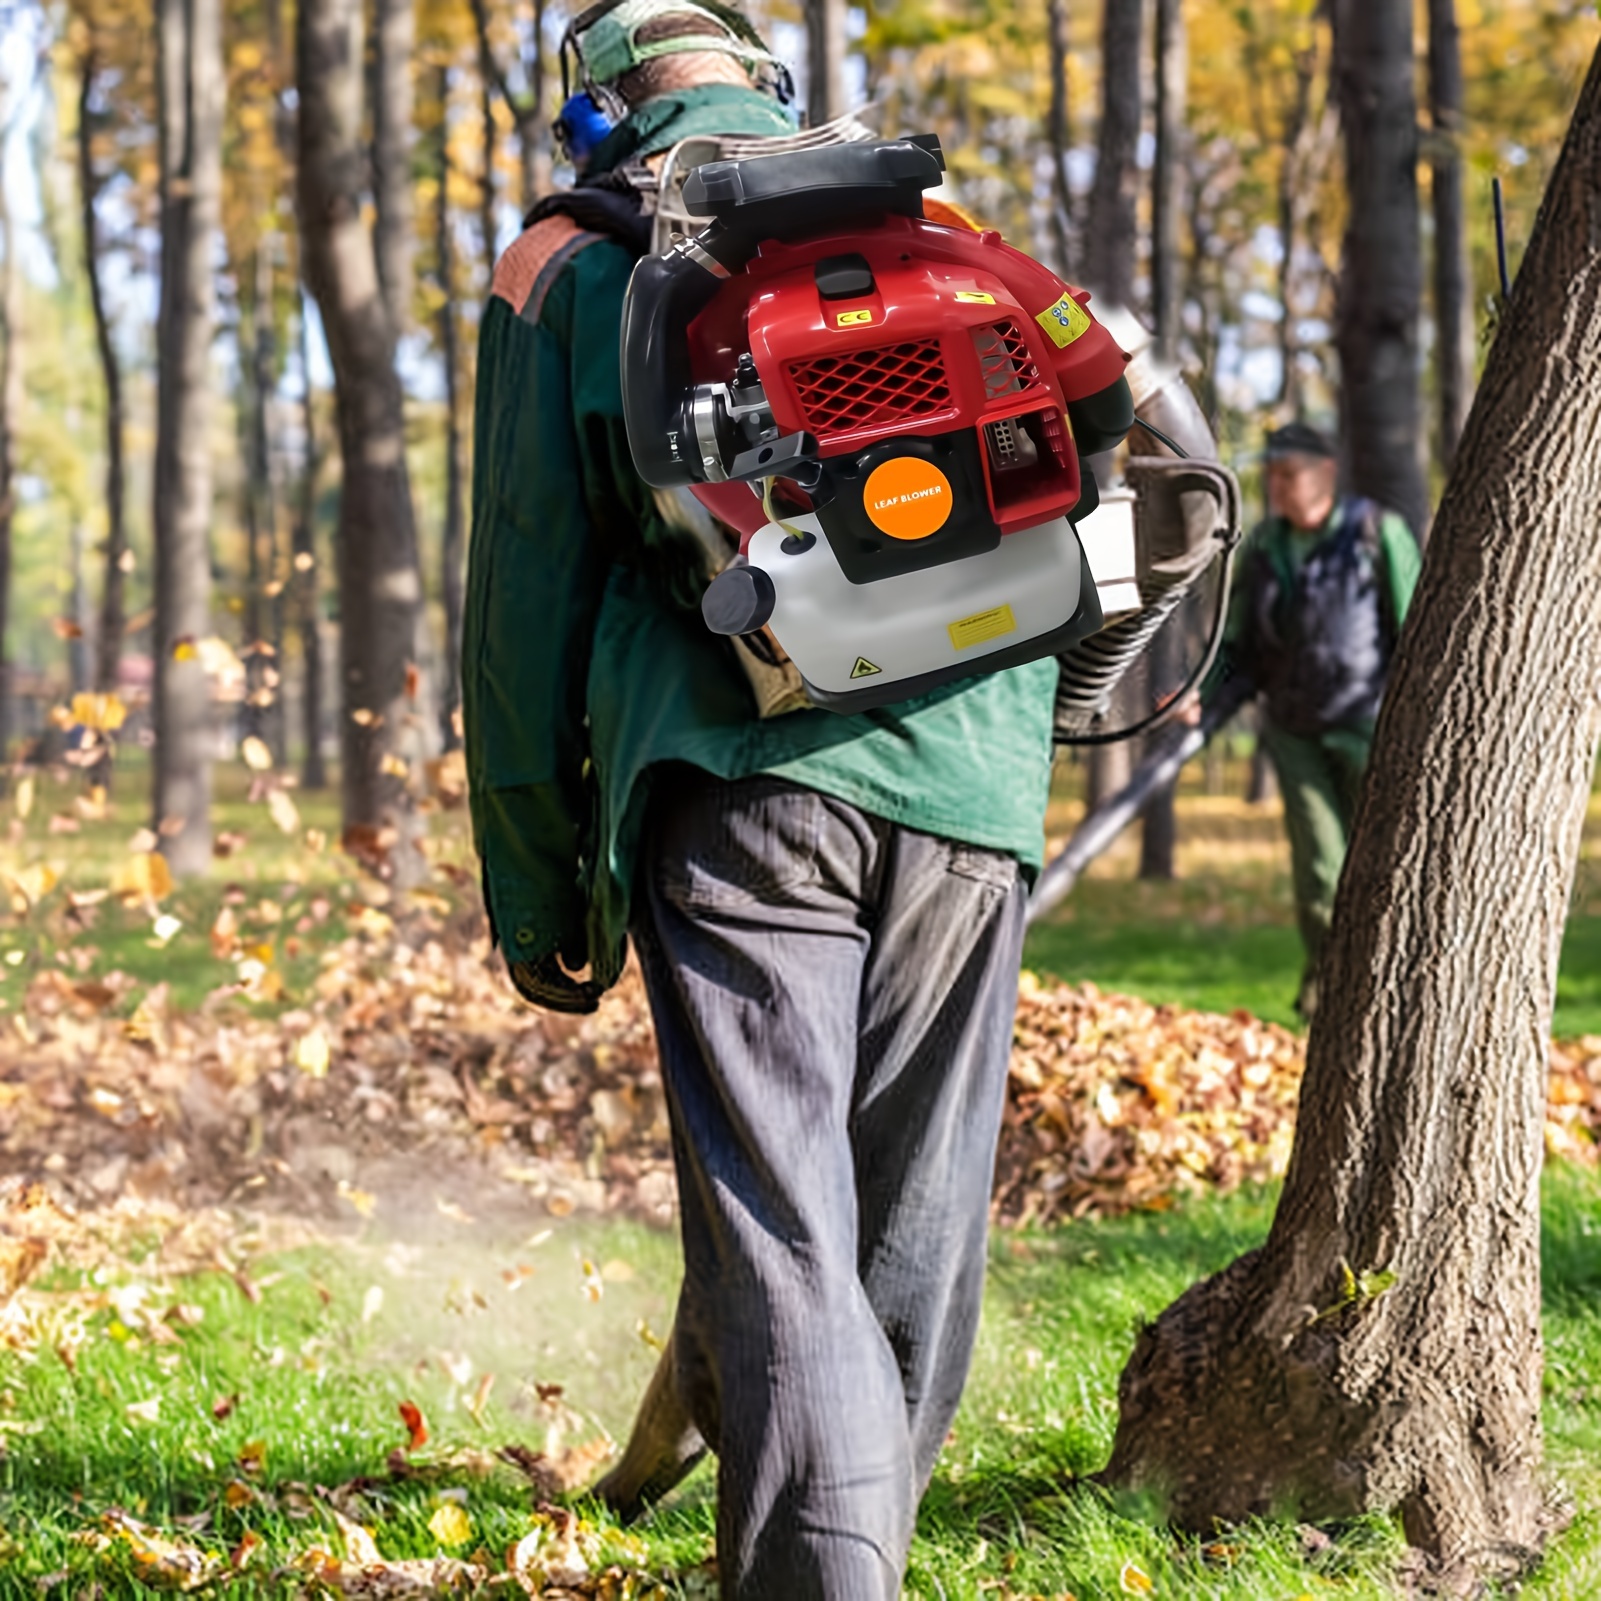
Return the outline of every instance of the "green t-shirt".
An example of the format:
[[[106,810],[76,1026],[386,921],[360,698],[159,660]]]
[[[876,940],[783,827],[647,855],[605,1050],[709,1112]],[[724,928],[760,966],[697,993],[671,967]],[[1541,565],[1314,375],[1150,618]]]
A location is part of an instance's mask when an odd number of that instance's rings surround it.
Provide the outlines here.
[[[810,709],[762,721],[728,642],[709,633],[698,613],[695,563],[632,468],[623,421],[618,350],[622,305],[633,259],[619,244],[586,240],[523,305],[493,294],[481,323],[463,686],[471,802],[488,908],[498,937],[513,963],[560,952],[571,966],[589,960],[598,983],[612,983],[620,970],[641,826],[652,768],[685,761],[724,778],[771,773],[905,826],[1009,853],[1032,869],[1040,865],[1052,756],[1051,724],[1057,669],[1049,660],[948,687],[918,700],[851,717]]]

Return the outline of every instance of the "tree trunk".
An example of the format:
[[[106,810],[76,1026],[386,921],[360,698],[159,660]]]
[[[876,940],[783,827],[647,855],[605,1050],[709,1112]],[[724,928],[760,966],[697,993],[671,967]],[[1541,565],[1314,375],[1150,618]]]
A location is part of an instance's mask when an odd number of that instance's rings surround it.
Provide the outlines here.
[[[453,245],[448,200],[449,153],[448,142],[449,67],[440,67],[438,75],[438,93],[441,110],[437,155],[439,176],[436,217],[436,255],[440,295],[439,334],[441,360],[444,369],[446,410],[446,474],[443,524],[441,593],[445,618],[445,656],[440,715],[443,748],[450,751],[460,747],[459,714],[461,695],[460,660],[464,598],[466,452],[460,389],[461,379]]]
[[[128,548],[125,523],[124,406],[120,360],[115,349],[101,275],[103,245],[100,238],[97,202],[100,184],[94,165],[92,96],[97,62],[89,51],[80,64],[77,148],[85,262],[105,397],[106,475],[105,479],[106,533],[97,644],[94,653],[96,689],[105,694],[117,689],[125,620],[125,561]]]
[[[1454,0],[1429,0],[1429,87],[1431,107],[1431,180],[1434,227],[1434,294],[1435,354],[1438,415],[1437,458],[1445,472],[1450,470],[1471,402],[1475,355],[1471,269],[1464,204],[1462,148],[1464,92],[1458,28]]]
[[[1189,1291],[1142,1334],[1120,1384],[1121,1416],[1108,1477],[1158,1490],[1179,1522],[1194,1529],[1287,1507],[1312,1519],[1399,1508],[1408,1538],[1438,1561],[1449,1589],[1527,1566],[1551,1528],[1539,1477],[1541,1376],[1538,1194],[1547,1046],[1562,933],[1601,730],[1601,552],[1591,511],[1601,497],[1601,273],[1601,55],[1593,64],[1466,430],[1399,649],[1336,910],[1288,1175],[1268,1242]]]
[[[1152,323],[1160,356],[1169,363],[1177,360],[1182,317],[1181,234],[1188,67],[1187,39],[1181,0],[1156,0],[1155,22],[1156,137],[1152,186]]]
[[[412,714],[413,653],[421,595],[416,536],[406,463],[401,388],[395,366],[395,331],[381,295],[374,243],[362,219],[361,0],[320,0],[297,13],[298,196],[305,279],[319,307],[335,378],[342,475],[337,543],[340,622],[342,805],[346,847],[401,883],[413,881],[420,870],[403,751]]]
[[[1298,346],[1294,300],[1294,277],[1299,189],[1304,179],[1300,159],[1301,145],[1310,115],[1311,92],[1316,71],[1317,53],[1316,44],[1296,54],[1295,90],[1283,131],[1279,165],[1277,203],[1281,251],[1278,272],[1278,287],[1281,310],[1279,410],[1288,418],[1298,417],[1303,409],[1296,359]]]
[[[159,0],[157,17],[160,142],[161,290],[157,337],[158,393],[153,509],[155,584],[153,814],[162,849],[175,875],[204,872],[211,858],[210,808],[213,719],[211,684],[193,643],[208,632],[210,592],[209,530],[212,510],[210,353],[214,308],[214,253],[220,210],[223,92],[220,0]]]
[[[497,192],[495,162],[498,143],[498,128],[494,110],[492,63],[487,35],[480,39],[480,111],[483,166],[480,181],[479,229],[485,266],[486,299],[498,255]]]
[[[1338,341],[1342,379],[1342,421],[1353,489],[1404,516],[1415,531],[1422,531],[1428,520],[1428,495],[1421,466],[1417,339],[1421,302],[1421,256],[1416,165],[1418,150],[1413,11],[1409,0],[1335,0],[1335,77],[1346,151],[1349,212],[1339,296]]]
[[[1108,302],[1122,302],[1130,296],[1136,269],[1136,154],[1142,114],[1141,70],[1142,0],[1104,0],[1102,27],[1102,111],[1095,178],[1090,197],[1083,252],[1086,285]],[[1092,748],[1087,761],[1086,805],[1092,808],[1125,786],[1132,771],[1127,743]]]
[[[246,669],[246,702],[243,720],[244,732],[266,740],[280,766],[284,758],[284,727],[279,697],[281,616],[275,505],[270,448],[273,354],[271,236],[263,236],[256,249],[251,289],[241,293],[238,332],[238,355],[241,377],[242,456],[247,468],[244,494],[247,566],[243,619],[243,653]]]
[[[1183,154],[1185,131],[1188,65],[1187,42],[1181,0],[1156,0],[1154,38],[1156,101],[1156,137],[1152,191],[1152,309],[1157,355],[1167,363],[1177,362],[1182,318],[1182,288],[1180,274]],[[1140,878],[1171,881],[1176,875],[1175,856],[1177,838],[1176,781],[1157,792],[1142,814]],[[1150,671],[1164,677],[1168,662],[1160,660],[1160,637]]]
[[[1051,217],[1059,273],[1069,282],[1076,282],[1078,272],[1076,222],[1067,162],[1071,141],[1068,69],[1070,46],[1067,0],[1047,0],[1048,37],[1050,53],[1050,102],[1048,126],[1051,156],[1053,201]]]
[[[7,762],[12,723],[9,636],[13,539],[16,503],[16,443],[23,407],[21,343],[23,318],[22,296],[23,282],[18,260],[18,231],[4,181],[0,181],[0,340],[0,770]],[[14,122],[9,113],[0,126],[0,149]]]
[[[372,162],[375,209],[374,240],[379,278],[391,323],[398,337],[410,326],[415,280],[415,232],[412,162],[414,115],[412,60],[415,48],[415,0],[376,0],[373,61]]]
[[[321,605],[316,543],[316,490],[320,461],[314,394],[309,366],[306,306],[302,297],[297,308],[298,360],[302,383],[302,414],[303,458],[299,502],[292,535],[292,556],[294,607],[302,653],[302,736],[304,744],[300,787],[306,791],[321,791],[327,784],[322,731],[324,695],[320,621]]]
[[[532,22],[522,66],[528,89],[527,96],[516,95],[493,46],[487,0],[471,0],[478,47],[486,153],[495,150],[494,98],[497,93],[512,115],[519,148],[524,209],[529,207],[551,188],[551,164],[545,107],[546,71],[544,44],[545,0],[534,0]],[[493,213],[493,161],[486,165],[484,205]]]
[[[1120,301],[1128,298],[1136,270],[1136,155],[1142,115],[1141,74],[1142,0],[1104,0],[1102,39],[1102,74],[1103,96],[1097,166],[1089,203],[1084,255],[1087,286],[1104,297]]]
[[[807,37],[807,108],[809,124],[815,128],[842,116],[846,110],[845,60],[847,44],[847,0],[805,0],[804,8]]]
[[[85,572],[87,533],[81,518],[74,517],[70,537],[70,552],[67,651],[69,684],[73,695],[90,691],[93,685],[92,635]]]

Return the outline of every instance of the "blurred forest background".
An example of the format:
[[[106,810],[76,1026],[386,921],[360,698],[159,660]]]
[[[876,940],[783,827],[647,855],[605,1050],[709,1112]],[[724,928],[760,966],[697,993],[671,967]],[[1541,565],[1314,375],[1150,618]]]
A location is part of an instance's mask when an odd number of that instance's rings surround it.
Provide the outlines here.
[[[16,757],[76,763],[92,799],[109,781],[108,743],[150,751],[151,830],[176,875],[203,870],[214,854],[211,764],[243,754],[292,835],[294,800],[339,775],[345,847],[407,877],[408,816],[430,788],[459,792],[458,670],[476,324],[494,259],[536,197],[571,180],[548,131],[560,98],[556,53],[567,12],[541,0],[321,0],[299,15],[282,0],[0,0],[0,362],[0,746]],[[1402,7],[1329,6],[1326,0],[1029,0],[752,1],[751,14],[795,64],[801,114],[816,120],[870,104],[883,131],[938,130],[957,199],[1073,280],[1133,303],[1185,367],[1231,460],[1248,473],[1261,428],[1295,415],[1338,424],[1340,353],[1369,369],[1343,408],[1358,484],[1426,523],[1493,325],[1497,271],[1490,180],[1503,178],[1514,267],[1601,24],[1579,0],[1419,0],[1410,31]],[[1385,196],[1352,199],[1341,135],[1341,97],[1393,178]]]

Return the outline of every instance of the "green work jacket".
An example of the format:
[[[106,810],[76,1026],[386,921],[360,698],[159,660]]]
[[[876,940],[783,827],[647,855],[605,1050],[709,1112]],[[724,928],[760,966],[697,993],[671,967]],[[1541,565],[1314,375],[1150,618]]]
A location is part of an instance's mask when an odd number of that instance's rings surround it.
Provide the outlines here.
[[[471,812],[491,925],[512,969],[556,955],[603,987],[619,976],[651,772],[667,762],[689,763],[724,778],[768,773],[839,798],[896,824],[1012,854],[1031,870],[1040,864],[1052,757],[1053,660],[979,678],[891,708],[849,717],[813,708],[762,721],[728,642],[709,633],[698,612],[703,557],[685,547],[632,467],[623,420],[619,364],[620,311],[634,258],[624,246],[559,219],[531,227],[502,259],[481,324],[476,403],[473,516],[463,648],[463,695]]]

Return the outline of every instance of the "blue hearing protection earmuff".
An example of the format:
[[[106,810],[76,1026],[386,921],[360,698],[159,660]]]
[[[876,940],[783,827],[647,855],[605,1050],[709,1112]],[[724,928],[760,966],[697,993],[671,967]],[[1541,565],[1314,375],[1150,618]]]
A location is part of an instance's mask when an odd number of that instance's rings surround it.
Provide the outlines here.
[[[617,123],[606,107],[599,105],[589,89],[582,89],[566,101],[553,128],[564,154],[579,169],[587,162],[594,149],[606,138]]]

